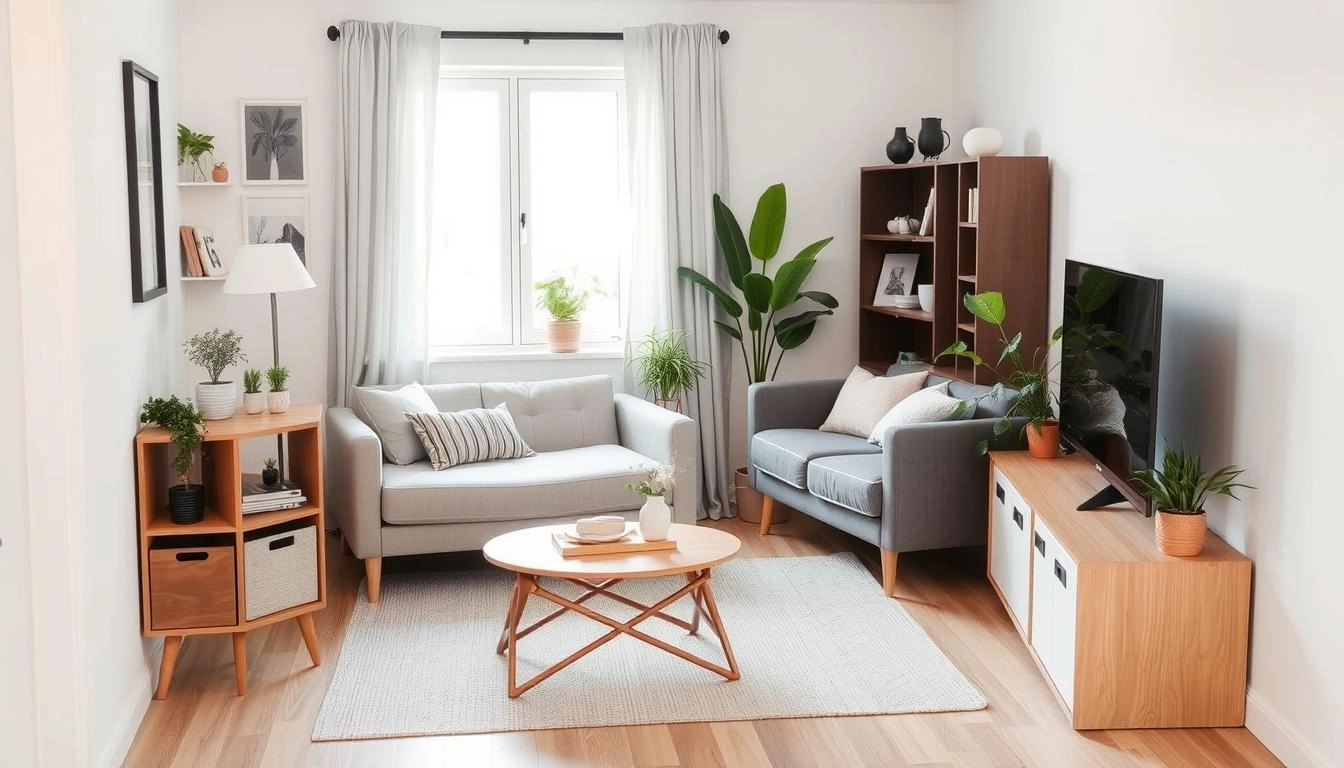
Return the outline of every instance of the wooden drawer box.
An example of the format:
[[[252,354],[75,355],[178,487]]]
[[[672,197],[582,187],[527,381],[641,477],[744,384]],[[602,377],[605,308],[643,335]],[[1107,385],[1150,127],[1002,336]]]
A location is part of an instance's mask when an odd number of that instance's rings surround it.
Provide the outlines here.
[[[237,621],[237,609],[234,548],[230,546],[204,546],[206,547],[149,549],[149,583],[151,628],[156,630],[197,628],[234,625]]]

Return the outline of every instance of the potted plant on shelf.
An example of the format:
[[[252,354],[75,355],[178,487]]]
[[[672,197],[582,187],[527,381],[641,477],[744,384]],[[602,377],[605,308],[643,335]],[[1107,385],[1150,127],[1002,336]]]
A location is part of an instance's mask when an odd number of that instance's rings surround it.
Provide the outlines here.
[[[639,384],[654,397],[656,404],[681,413],[683,394],[696,387],[708,367],[705,363],[692,359],[688,351],[687,333],[680,329],[669,329],[661,332],[656,329],[634,345],[632,357],[629,362],[635,366]]]
[[[279,481],[279,471],[277,461],[274,457],[269,457],[264,460],[264,466],[261,474],[262,478],[262,483],[267,486],[275,486]]]
[[[178,122],[178,166],[181,167],[190,163],[193,182],[206,182],[206,176],[200,161],[202,156],[213,153],[213,142],[214,136],[197,133],[192,131],[182,124]]]
[[[167,399],[152,398],[143,404],[140,419],[141,424],[155,423],[170,433],[170,439],[177,452],[170,465],[182,483],[168,487],[170,519],[176,524],[192,524],[204,519],[205,505],[203,484],[190,484],[190,471],[203,440],[205,429],[202,414],[188,401],[184,402],[173,396]]]
[[[236,388],[233,381],[220,381],[220,377],[226,368],[247,360],[241,349],[241,335],[232,330],[222,332],[217,328],[210,331],[192,336],[184,345],[189,360],[207,371],[210,381],[196,384],[195,389],[196,400],[205,419],[210,420],[228,419],[232,416],[236,407]]]
[[[727,321],[715,320],[716,326],[739,344],[750,384],[774,380],[785,352],[797,348],[809,339],[820,316],[832,315],[840,303],[828,293],[801,289],[816,264],[816,257],[833,238],[828,236],[807,246],[776,269],[772,278],[767,272],[769,263],[778,257],[786,220],[787,199],[785,186],[781,182],[768,187],[759,198],[746,238],[734,214],[717,193],[712,198],[715,228],[729,285],[723,287],[720,275],[706,275],[685,266],[677,269],[680,277],[705,289],[716,301]],[[746,522],[759,522],[761,495],[749,486],[746,467],[737,468],[735,481],[738,516]],[[786,521],[785,509],[777,509],[775,522]],[[790,314],[801,302],[804,309]],[[745,314],[747,321],[745,330],[741,319]]]
[[[641,537],[647,541],[661,541],[667,539],[671,522],[671,510],[666,502],[665,495],[673,488],[675,476],[674,466],[670,462],[645,467],[646,471],[644,476],[640,481],[627,483],[626,490],[646,497],[639,514],[639,528]]]
[[[245,412],[250,415],[261,413],[267,409],[267,395],[261,391],[262,373],[259,369],[248,369],[243,373],[244,397],[244,404]]]
[[[214,183],[227,183],[229,179],[229,171],[225,162],[221,161],[213,164],[211,176]]]
[[[1010,430],[1014,417],[1025,417],[1027,421],[1023,428],[1027,438],[1029,452],[1035,458],[1052,459],[1058,455],[1060,439],[1057,411],[1058,401],[1049,378],[1059,364],[1049,364],[1048,352],[1061,338],[1063,330],[1057,327],[1044,348],[1037,347],[1029,362],[1020,349],[1022,332],[1009,339],[1003,326],[1006,316],[1006,307],[1002,294],[997,291],[966,295],[962,303],[973,316],[996,327],[1003,346],[996,363],[989,363],[963,341],[959,340],[940,353],[935,360],[951,355],[966,358],[975,365],[988,367],[1000,381],[983,397],[994,398],[999,397],[1005,386],[1018,390],[1019,396],[994,425],[994,436],[998,437]],[[988,451],[988,440],[979,441],[978,448],[982,454]],[[999,369],[1006,361],[1010,367],[1006,370]],[[963,402],[958,413],[966,407]]]
[[[578,352],[581,333],[580,317],[592,292],[576,288],[563,276],[557,276],[537,283],[535,287],[540,293],[537,302],[538,308],[544,309],[551,317],[547,330],[549,351],[557,353]]]
[[[1207,473],[1203,471],[1200,455],[1185,448],[1175,449],[1165,444],[1161,469],[1146,469],[1135,472],[1136,480],[1150,496],[1157,508],[1155,539],[1159,551],[1168,555],[1190,557],[1201,553],[1206,539],[1207,527],[1204,503],[1210,496],[1224,495],[1237,499],[1235,488],[1255,488],[1235,481],[1245,470],[1229,465]]]
[[[290,394],[287,388],[287,382],[289,375],[289,371],[287,367],[276,365],[267,369],[266,374],[270,391],[267,395],[267,407],[270,413],[278,414],[286,412],[290,405]]]

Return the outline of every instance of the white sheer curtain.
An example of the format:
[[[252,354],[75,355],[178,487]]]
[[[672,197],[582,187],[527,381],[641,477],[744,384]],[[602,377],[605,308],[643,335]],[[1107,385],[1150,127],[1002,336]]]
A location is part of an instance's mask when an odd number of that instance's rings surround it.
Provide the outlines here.
[[[423,378],[427,352],[426,300],[435,118],[440,42],[439,29],[396,23],[345,21],[340,26],[339,81],[339,136],[337,166],[336,229],[331,293],[333,328],[330,341],[328,399],[334,405],[345,405],[351,386],[382,383],[405,383]]]
[[[687,397],[687,414],[696,421],[700,431],[701,516],[716,518],[730,515],[726,409],[731,362],[725,340],[713,323],[716,311],[712,298],[677,277],[676,268],[687,265],[716,280],[720,273],[711,202],[714,194],[727,195],[727,163],[718,28],[711,24],[681,25],[661,24],[624,30],[625,71],[630,155],[630,218],[632,245],[625,275],[625,336],[628,346],[655,328],[682,328],[688,332],[691,356],[711,366],[704,382]],[[626,384],[635,391],[629,373]]]

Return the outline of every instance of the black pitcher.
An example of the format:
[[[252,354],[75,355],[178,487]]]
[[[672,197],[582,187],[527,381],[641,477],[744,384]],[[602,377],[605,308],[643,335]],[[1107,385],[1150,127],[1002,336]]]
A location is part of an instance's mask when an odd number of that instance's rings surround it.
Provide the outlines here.
[[[949,147],[951,142],[950,135],[941,128],[941,118],[927,117],[921,119],[921,128],[918,137],[918,147],[925,161],[936,160]]]
[[[905,127],[896,127],[892,139],[886,144],[886,155],[893,164],[903,164],[909,162],[913,156],[915,149],[913,140],[909,138]]]

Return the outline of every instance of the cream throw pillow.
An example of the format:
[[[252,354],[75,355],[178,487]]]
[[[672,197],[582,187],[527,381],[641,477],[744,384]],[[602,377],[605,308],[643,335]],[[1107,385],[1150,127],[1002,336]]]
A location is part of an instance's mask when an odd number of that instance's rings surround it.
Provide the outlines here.
[[[948,421],[953,420],[957,409],[963,401],[950,395],[948,382],[922,389],[896,404],[889,412],[880,419],[868,437],[868,442],[883,446],[883,437],[886,431],[895,425]],[[958,420],[972,418],[977,404],[973,401],[967,401],[966,409],[954,418]]]
[[[891,377],[877,377],[860,367],[855,367],[848,376],[825,423],[820,427],[821,431],[842,433],[867,438],[872,432],[878,421],[899,402],[918,391],[929,374],[925,371]]]
[[[439,410],[420,383],[412,383],[395,390],[384,390],[360,387],[354,390],[354,395],[366,416],[366,422],[379,438],[384,454],[388,461],[400,465],[409,464],[426,458],[426,452],[407,418],[408,413],[435,412]]]

